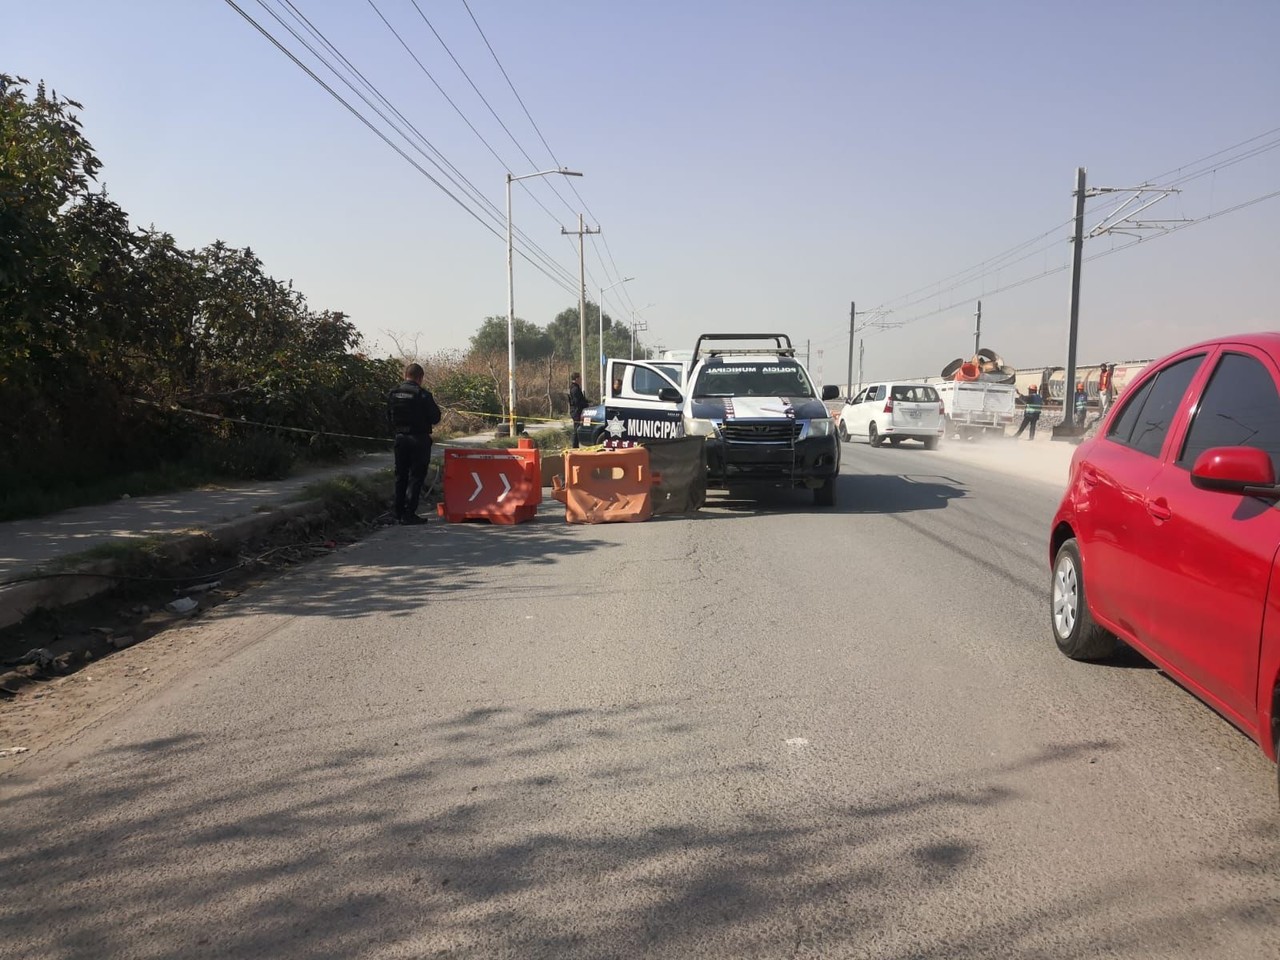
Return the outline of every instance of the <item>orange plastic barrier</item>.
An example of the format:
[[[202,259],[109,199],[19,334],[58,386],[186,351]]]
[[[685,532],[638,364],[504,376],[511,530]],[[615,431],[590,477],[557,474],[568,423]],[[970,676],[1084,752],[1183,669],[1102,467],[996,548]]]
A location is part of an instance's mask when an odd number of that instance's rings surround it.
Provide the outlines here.
[[[653,512],[653,488],[659,478],[651,470],[648,450],[637,447],[628,449],[593,451],[570,450],[565,452],[565,477],[553,477],[553,497],[566,504],[566,521],[571,523],[638,522],[649,519]]]
[[[535,489],[535,494],[532,502],[535,506],[542,503],[542,489],[545,485],[542,480],[541,459],[541,453],[530,438],[520,437],[517,446],[519,450],[531,451],[536,455],[529,470],[529,478]]]
[[[513,524],[533,519],[541,502],[541,477],[540,452],[530,444],[526,447],[522,444],[520,448],[504,450],[451,448],[444,451],[443,497],[437,512],[449,522],[461,522],[467,520],[486,520],[498,524]]]

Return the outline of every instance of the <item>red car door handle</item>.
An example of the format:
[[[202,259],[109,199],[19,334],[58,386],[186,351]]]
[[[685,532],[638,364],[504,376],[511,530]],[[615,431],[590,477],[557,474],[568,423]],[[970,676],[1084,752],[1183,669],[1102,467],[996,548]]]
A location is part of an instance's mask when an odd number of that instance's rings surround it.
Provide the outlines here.
[[[1166,521],[1172,518],[1172,512],[1167,503],[1163,498],[1155,500],[1146,500],[1146,509],[1150,516],[1159,521]]]

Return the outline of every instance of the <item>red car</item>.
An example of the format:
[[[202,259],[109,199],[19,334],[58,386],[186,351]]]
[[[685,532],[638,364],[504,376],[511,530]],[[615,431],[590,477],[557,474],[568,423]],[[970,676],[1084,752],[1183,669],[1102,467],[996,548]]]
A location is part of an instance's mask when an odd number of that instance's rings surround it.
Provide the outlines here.
[[[1060,651],[1076,660],[1106,659],[1121,638],[1247,733],[1275,760],[1280,736],[1280,420],[1280,332],[1219,338],[1187,348],[1149,365],[1114,404],[1094,437],[1081,443],[1073,456],[1068,486],[1051,526],[1052,631]]]

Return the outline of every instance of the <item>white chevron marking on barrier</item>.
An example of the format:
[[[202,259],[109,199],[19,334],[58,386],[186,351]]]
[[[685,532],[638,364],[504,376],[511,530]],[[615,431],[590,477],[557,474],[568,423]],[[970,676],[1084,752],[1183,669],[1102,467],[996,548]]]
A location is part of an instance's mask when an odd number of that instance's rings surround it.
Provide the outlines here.
[[[483,490],[483,482],[478,473],[473,471],[471,474],[476,483],[476,487],[472,495],[469,497],[468,502],[474,502]],[[511,490],[511,484],[506,474],[498,474],[501,480],[504,488],[503,492],[496,498],[496,502],[502,502]]]

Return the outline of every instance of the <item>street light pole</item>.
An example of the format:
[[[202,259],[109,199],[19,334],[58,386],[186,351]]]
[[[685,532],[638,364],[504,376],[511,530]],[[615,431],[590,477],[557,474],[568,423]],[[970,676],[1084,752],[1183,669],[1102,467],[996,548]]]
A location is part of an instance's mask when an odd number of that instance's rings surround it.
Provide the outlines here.
[[[567,176],[582,176],[582,173],[560,168],[516,176],[506,173],[506,257],[508,304],[508,401],[509,437],[513,443],[516,436],[515,403],[515,370],[513,268],[512,217],[511,184],[516,181],[555,174]]]
[[[598,311],[599,389],[602,403],[606,398],[604,385],[605,371],[605,357],[603,339],[603,301],[605,292],[634,279],[634,277],[627,277],[609,286],[600,288],[600,296],[598,306]]]

